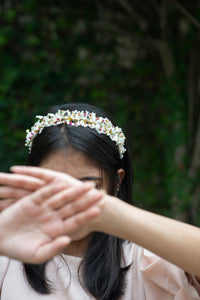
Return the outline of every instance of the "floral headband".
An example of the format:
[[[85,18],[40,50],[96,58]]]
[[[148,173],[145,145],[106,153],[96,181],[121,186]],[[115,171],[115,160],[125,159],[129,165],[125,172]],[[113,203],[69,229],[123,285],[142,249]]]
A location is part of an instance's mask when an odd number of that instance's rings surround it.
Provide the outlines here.
[[[45,116],[35,116],[39,120],[32,126],[31,130],[26,130],[27,135],[26,136],[25,144],[29,149],[29,153],[31,151],[33,140],[37,135],[41,133],[44,128],[47,127],[54,126],[60,124],[64,124],[72,126],[77,126],[88,127],[96,130],[100,134],[106,134],[111,140],[115,142],[118,147],[120,155],[120,158],[123,158],[123,153],[127,150],[124,148],[125,138],[122,129],[118,127],[113,125],[109,119],[101,117],[97,117],[95,113],[91,113],[87,111],[81,111],[73,110],[75,111],[63,110],[59,110],[55,113],[49,113]]]

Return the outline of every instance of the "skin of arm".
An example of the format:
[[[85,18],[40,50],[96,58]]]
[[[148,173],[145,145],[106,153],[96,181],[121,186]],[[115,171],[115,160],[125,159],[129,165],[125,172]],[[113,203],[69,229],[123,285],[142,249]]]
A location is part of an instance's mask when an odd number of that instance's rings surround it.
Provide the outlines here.
[[[72,239],[82,238],[86,235],[95,231],[99,231],[120,237],[135,243],[151,251],[181,268],[185,271],[195,275],[199,280],[200,276],[200,252],[199,248],[200,244],[200,229],[196,227],[165,217],[137,208],[122,201],[115,197],[105,194],[103,198],[98,205],[102,212],[94,219],[88,222],[71,235]],[[58,177],[64,181],[66,175],[68,178],[68,175],[50,170],[45,170],[41,168],[28,167],[17,167],[12,170],[17,173],[34,177],[40,180],[48,181]]]
[[[105,195],[101,203],[102,211],[100,215],[93,221],[93,225],[97,231],[105,232],[109,234],[114,235],[133,242],[151,251],[181,268],[185,271],[194,275],[200,280],[200,229],[194,226],[162,216],[143,210],[128,204],[118,199],[118,198]]]

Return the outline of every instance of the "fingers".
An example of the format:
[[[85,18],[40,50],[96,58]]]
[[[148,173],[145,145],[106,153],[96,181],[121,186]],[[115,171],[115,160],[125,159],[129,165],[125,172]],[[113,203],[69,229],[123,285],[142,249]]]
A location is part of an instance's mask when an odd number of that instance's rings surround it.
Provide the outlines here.
[[[51,170],[44,168],[39,167],[21,166],[13,166],[12,168],[11,166],[11,171],[15,173],[31,176],[35,177],[43,181],[48,182],[58,179],[58,180],[61,179],[65,181],[66,185],[75,185],[80,184],[79,181],[69,175],[64,173]]]
[[[61,253],[64,248],[69,244],[71,240],[70,239],[68,236],[61,236],[57,238],[49,243],[46,244],[41,246],[36,250],[35,255],[34,261],[31,263],[40,264],[44,262]]]
[[[13,200],[14,199],[7,199],[5,200],[1,200],[0,203],[0,212],[4,210],[6,208],[10,206],[17,201]]]
[[[87,210],[68,218],[64,221],[64,228],[65,234],[67,234],[71,235],[75,232],[81,228],[89,222],[94,219],[100,215],[101,209],[95,205]]]
[[[55,177],[55,172],[51,170],[49,170],[42,168],[37,167],[23,166],[13,166],[10,168],[12,172],[16,173],[25,174],[23,175],[33,176],[45,181],[46,182],[48,182],[54,179]]]
[[[11,174],[0,172],[0,184],[19,188],[29,190],[35,190],[41,187],[44,183],[43,181],[37,178],[25,176],[20,174]]]
[[[0,186],[0,199],[19,199],[27,195],[28,193],[29,195],[29,191],[27,190],[15,188],[4,186]]]
[[[78,199],[76,199],[76,201],[69,203],[61,208],[59,212],[59,214],[63,220],[64,219],[71,217],[71,216],[79,213],[86,210],[91,207],[95,205],[97,202],[101,200],[104,194],[103,193],[103,192],[95,190],[91,190],[83,195]]]
[[[87,183],[86,183],[79,185],[81,186],[71,187],[67,188],[59,193],[58,193],[49,199],[49,201],[45,202],[45,206],[46,205],[54,209],[58,209],[62,207],[64,205],[68,203],[76,201],[79,198],[85,193],[92,189],[94,186],[95,185],[91,182]]]
[[[33,193],[27,196],[27,197],[24,197],[24,201],[26,201],[26,198],[30,201],[30,200],[35,203],[35,204],[40,205],[48,199],[52,197],[52,195],[56,194],[57,193],[66,188],[64,184],[60,183],[55,184],[55,183],[53,184],[49,184],[39,189]]]

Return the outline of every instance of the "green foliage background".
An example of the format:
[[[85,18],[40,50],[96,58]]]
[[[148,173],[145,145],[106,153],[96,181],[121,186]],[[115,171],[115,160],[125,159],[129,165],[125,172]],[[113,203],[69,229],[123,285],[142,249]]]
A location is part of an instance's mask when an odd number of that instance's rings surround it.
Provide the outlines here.
[[[137,1],[77,1],[40,1],[36,0],[16,1],[3,0],[0,5],[0,142],[0,171],[8,171],[12,164],[25,164],[27,150],[24,146],[25,130],[32,126],[35,114],[42,114],[47,107],[54,104],[77,101],[90,103],[99,106],[110,113],[124,129],[130,144],[135,170],[135,187],[134,200],[137,205],[169,216],[173,216],[197,224],[199,223],[198,195],[199,164],[195,164],[195,173],[191,176],[191,163],[194,152],[199,114],[198,93],[198,57],[200,10],[199,1],[182,1],[181,7],[177,1],[164,1],[155,5],[156,1],[145,1],[145,7]],[[191,88],[195,97],[191,97],[190,92]],[[186,15],[181,8],[185,8]]]

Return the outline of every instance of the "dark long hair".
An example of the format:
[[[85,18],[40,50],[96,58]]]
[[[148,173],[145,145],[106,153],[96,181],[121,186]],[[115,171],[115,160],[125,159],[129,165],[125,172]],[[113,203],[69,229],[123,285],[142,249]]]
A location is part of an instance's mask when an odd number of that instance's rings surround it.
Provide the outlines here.
[[[106,135],[97,133],[94,129],[64,125],[64,124],[43,128],[42,133],[38,134],[33,141],[32,150],[28,157],[28,165],[35,166],[39,166],[44,159],[52,153],[61,149],[67,149],[69,148],[80,151],[93,160],[108,177],[109,185],[109,194],[114,195],[116,194],[117,187],[119,180],[117,172],[119,168],[123,168],[125,172],[125,176],[121,184],[117,196],[124,201],[128,203],[132,203],[132,194],[133,178],[132,163],[130,159],[127,144],[125,146],[127,150],[121,160],[118,149],[115,143]],[[113,236],[98,232],[94,232],[82,263],[83,267],[83,281],[87,289],[94,298],[101,300],[118,300],[123,293],[124,289],[124,276],[129,267],[127,265],[124,269],[120,267],[123,240]],[[29,283],[35,291],[41,294],[47,294],[51,293],[51,286],[48,280],[45,276],[45,268],[46,264],[38,265],[24,264],[25,275]],[[105,112],[94,106],[82,103],[69,103],[65,105],[51,107],[48,111],[54,113],[60,110],[85,110],[96,113],[97,116],[106,117],[110,119],[114,125],[116,125]]]

